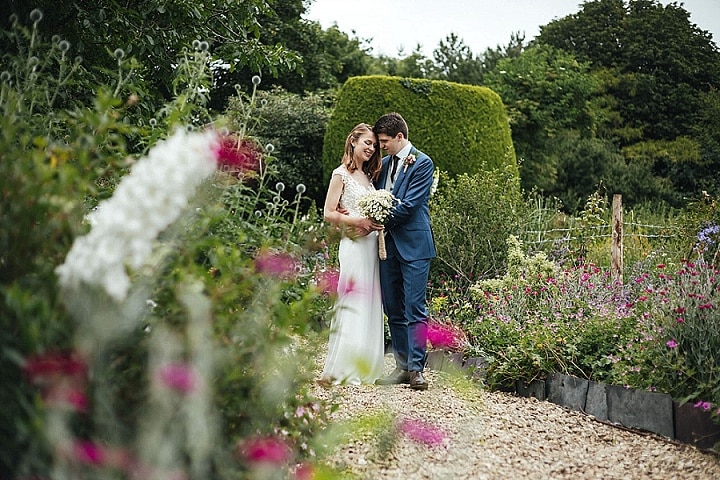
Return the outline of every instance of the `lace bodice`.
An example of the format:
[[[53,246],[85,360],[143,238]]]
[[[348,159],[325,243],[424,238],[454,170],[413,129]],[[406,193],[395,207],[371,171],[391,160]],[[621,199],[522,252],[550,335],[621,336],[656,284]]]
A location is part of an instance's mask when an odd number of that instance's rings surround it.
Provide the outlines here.
[[[359,213],[357,205],[359,198],[370,191],[374,190],[372,183],[368,186],[364,186],[359,183],[352,177],[347,169],[343,164],[333,171],[333,175],[340,175],[342,179],[344,186],[343,192],[340,199],[340,206],[348,210],[348,211],[351,216],[358,217],[363,216]]]

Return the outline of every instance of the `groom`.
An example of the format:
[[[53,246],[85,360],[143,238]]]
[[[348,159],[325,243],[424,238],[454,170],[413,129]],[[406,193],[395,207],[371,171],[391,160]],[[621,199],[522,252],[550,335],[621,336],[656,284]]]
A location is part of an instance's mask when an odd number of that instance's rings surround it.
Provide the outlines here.
[[[387,377],[379,379],[377,383],[383,385],[405,383],[415,390],[427,390],[428,383],[423,374],[426,357],[427,320],[426,299],[426,290],[431,260],[436,254],[430,223],[428,202],[433,181],[434,165],[430,157],[416,149],[408,140],[408,125],[399,113],[388,113],[379,118],[373,128],[381,148],[388,153],[382,160],[382,170],[375,184],[376,188],[390,190],[400,203],[393,208],[391,217],[385,225],[387,259],[380,262],[380,278],[384,311],[387,316],[396,365],[395,370]]]

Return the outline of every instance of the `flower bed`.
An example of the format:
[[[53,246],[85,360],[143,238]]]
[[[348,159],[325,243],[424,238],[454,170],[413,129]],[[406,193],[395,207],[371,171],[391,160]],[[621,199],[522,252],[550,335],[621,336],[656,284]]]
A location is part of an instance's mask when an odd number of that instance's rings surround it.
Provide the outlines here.
[[[715,320],[720,299],[720,282],[716,267],[701,260],[636,267],[637,271],[626,284],[613,282],[608,272],[592,264],[583,264],[561,270],[541,254],[528,258],[517,240],[511,237],[509,244],[508,273],[502,278],[477,282],[467,291],[462,291],[451,281],[431,300],[431,315],[460,326],[467,336],[466,356],[485,358],[485,382],[492,388],[517,390],[517,381],[529,386],[534,380],[546,381],[553,372],[626,389],[663,394],[680,405],[689,403],[705,410],[714,419],[720,414],[720,362],[714,352],[720,351],[720,324]]]

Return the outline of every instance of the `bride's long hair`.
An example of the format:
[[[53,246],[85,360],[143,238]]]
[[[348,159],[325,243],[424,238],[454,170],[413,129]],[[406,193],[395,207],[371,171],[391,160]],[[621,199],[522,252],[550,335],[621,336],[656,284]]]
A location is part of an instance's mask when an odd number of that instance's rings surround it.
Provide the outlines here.
[[[369,160],[363,163],[362,171],[372,180],[376,180],[380,173],[382,166],[380,152],[380,148],[375,134],[371,125],[364,123],[360,123],[354,127],[347,137],[342,162],[351,173],[359,169],[354,158],[354,150],[353,141],[357,142],[360,136],[365,133],[372,133],[375,139],[375,150]]]

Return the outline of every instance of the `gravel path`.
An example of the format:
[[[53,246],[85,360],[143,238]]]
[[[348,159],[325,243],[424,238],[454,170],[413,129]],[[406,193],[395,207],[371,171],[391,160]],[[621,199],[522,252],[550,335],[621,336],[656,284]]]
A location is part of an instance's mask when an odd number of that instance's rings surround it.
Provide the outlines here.
[[[658,436],[631,432],[596,421],[584,414],[566,409],[550,402],[479,389],[446,373],[428,371],[429,390],[417,393],[402,385],[382,387],[369,385],[334,387],[328,390],[316,386],[315,394],[325,400],[337,395],[341,407],[332,414],[332,419],[339,422],[382,413],[394,414],[414,425],[427,423],[419,435],[401,434],[392,448],[384,453],[378,449],[378,439],[371,434],[356,433],[349,442],[341,445],[330,460],[333,465],[344,469],[362,479],[512,479],[521,478],[544,479],[663,479],[720,479],[720,458],[687,445],[678,444]],[[392,356],[386,355],[386,371],[391,371]]]

